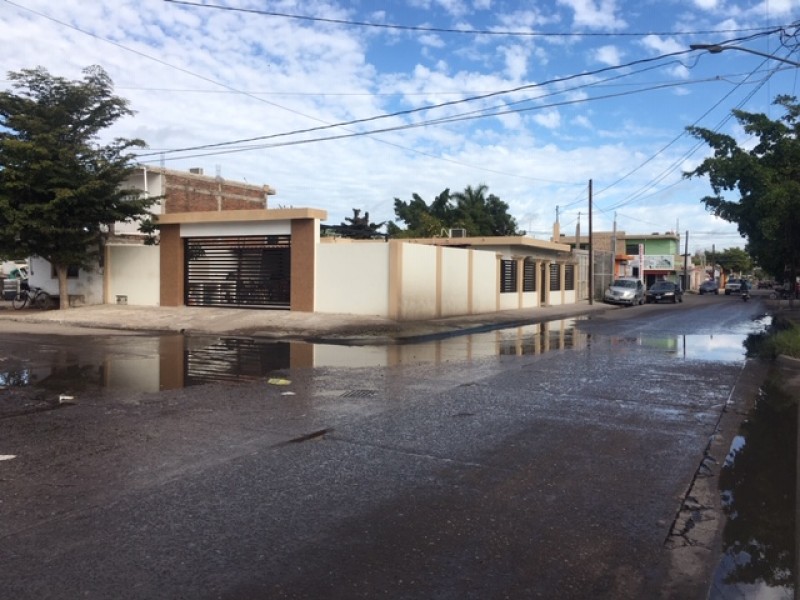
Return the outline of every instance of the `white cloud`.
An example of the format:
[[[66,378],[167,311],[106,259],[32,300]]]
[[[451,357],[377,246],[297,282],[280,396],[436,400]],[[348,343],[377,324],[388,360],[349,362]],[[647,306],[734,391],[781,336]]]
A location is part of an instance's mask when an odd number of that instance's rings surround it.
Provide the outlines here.
[[[641,39],[641,45],[649,49],[653,50],[658,54],[668,54],[681,51],[687,49],[687,45],[678,41],[673,38],[662,38],[661,36],[653,35],[649,35]]]
[[[694,5],[698,8],[707,11],[712,11],[716,9],[720,3],[719,0],[692,0]]]
[[[584,115],[578,115],[571,120],[571,124],[580,127],[592,130],[593,126],[590,120]]]
[[[620,49],[616,46],[611,45],[607,45],[596,49],[595,54],[595,61],[611,66],[622,64],[622,57]]]
[[[512,81],[518,81],[524,78],[527,72],[528,51],[525,47],[518,45],[506,47],[501,50],[505,58],[505,65],[504,74]]]
[[[439,35],[433,34],[423,34],[417,37],[419,43],[423,46],[434,48],[441,48],[445,47],[445,43]]]
[[[91,36],[0,1],[0,37],[4,43],[0,66],[3,72],[41,65],[58,75],[76,79],[85,65],[102,64],[137,114],[117,124],[109,134],[144,138],[156,152],[181,147],[272,135],[415,108],[565,77],[632,59],[685,49],[672,38],[652,36],[646,39],[568,38],[451,35],[348,27],[181,6],[157,0],[115,0],[111,2],[24,0],[25,6],[87,31]],[[577,84],[598,81],[599,77],[565,81],[522,92],[349,126],[264,140],[264,147],[246,152],[193,157],[164,163],[169,168],[203,167],[210,174],[219,166],[223,177],[273,185],[278,191],[271,205],[311,206],[329,211],[328,223],[339,223],[357,207],[368,211],[375,222],[393,218],[393,198],[419,193],[429,200],[446,186],[456,190],[485,181],[492,191],[510,204],[513,216],[530,215],[521,227],[545,231],[552,227],[555,206],[575,201],[590,178],[609,183],[653,157],[688,124],[694,122],[724,94],[722,86],[672,88],[646,95],[594,101],[595,89],[569,90]],[[363,3],[326,0],[324,5],[313,3],[296,12],[369,21],[494,30],[615,30],[662,31],[675,21],[675,3],[628,4],[626,13],[618,0],[560,0],[502,14],[500,3],[483,0],[448,1],[421,0],[401,5],[386,2],[385,13]],[[538,96],[549,105],[587,98],[585,103],[540,110],[292,146],[273,146],[291,140],[348,134],[454,116]],[[599,198],[609,205],[647,187],[687,152],[676,144]],[[704,14],[703,26],[713,29],[763,25],[766,12],[730,4]],[[797,20],[800,14],[796,1],[770,0],[770,18]],[[673,189],[690,203],[708,192],[707,183],[681,183]],[[639,219],[656,208],[670,220],[676,219],[655,201],[645,200],[629,205]],[[692,71],[693,78],[718,73],[724,62],[701,61]],[[646,77],[619,71],[614,86],[643,85]],[[675,63],[647,76],[686,78],[688,72]],[[768,110],[770,100],[764,92],[753,100]],[[673,171],[661,185],[665,187],[681,179]],[[262,6],[254,0],[236,4]],[[99,40],[111,37],[118,46]],[[147,160],[159,165],[158,155]]]
[[[536,112],[533,118],[536,123],[549,129],[555,129],[561,126],[561,118],[560,113],[556,110],[549,110],[542,112]]]
[[[590,29],[594,30],[605,29],[617,30],[626,27],[626,21],[616,14],[621,10],[615,0],[599,0],[596,2],[593,0],[557,0],[558,4],[571,8],[574,12],[574,23],[576,27]]]

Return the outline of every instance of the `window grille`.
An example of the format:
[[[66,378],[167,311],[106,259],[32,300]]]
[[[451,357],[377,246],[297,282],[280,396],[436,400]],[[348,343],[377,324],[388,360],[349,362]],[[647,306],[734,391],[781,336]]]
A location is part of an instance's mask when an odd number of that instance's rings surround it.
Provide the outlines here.
[[[549,291],[560,291],[560,265],[556,263],[550,264],[550,280]]]
[[[245,306],[253,308],[290,308],[291,237],[287,235],[185,238],[185,301],[186,305],[209,306]]]
[[[565,272],[565,291],[575,291],[575,264],[568,264],[564,266]]]
[[[536,265],[534,261],[526,259],[523,264],[523,292],[536,292]]]
[[[500,289],[501,293],[512,293],[517,291],[517,260],[503,260],[501,260]]]

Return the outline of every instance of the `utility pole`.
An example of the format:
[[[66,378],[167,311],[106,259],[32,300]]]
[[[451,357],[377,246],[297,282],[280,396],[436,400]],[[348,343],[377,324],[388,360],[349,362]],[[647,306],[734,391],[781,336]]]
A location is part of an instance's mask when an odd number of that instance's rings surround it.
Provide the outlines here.
[[[715,244],[712,244],[712,253],[711,257],[712,269],[712,279],[714,279],[719,285],[719,281],[717,281],[716,272],[716,267],[715,248]]]
[[[686,234],[685,242],[684,263],[684,270],[683,287],[684,291],[687,291],[689,287],[688,282],[688,257],[689,259],[688,246],[689,233],[687,229]]]
[[[594,274],[593,263],[593,236],[592,213],[592,179],[589,180],[588,197],[588,249],[589,253],[588,276],[589,304],[592,305],[594,298],[594,285],[593,278]]]
[[[615,211],[612,231],[611,246],[611,278],[612,282],[616,275],[615,268],[616,264],[617,246],[617,214]]]

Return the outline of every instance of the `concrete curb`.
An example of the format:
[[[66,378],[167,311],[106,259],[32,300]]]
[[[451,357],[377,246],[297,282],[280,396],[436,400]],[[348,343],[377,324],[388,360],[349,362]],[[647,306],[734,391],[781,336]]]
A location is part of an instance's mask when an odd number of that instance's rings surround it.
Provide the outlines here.
[[[515,310],[496,313],[415,321],[398,321],[375,316],[309,313],[239,309],[184,307],[140,307],[109,305],[88,306],[60,311],[22,311],[0,310],[0,324],[7,330],[28,330],[35,328],[53,334],[63,333],[69,328],[148,333],[179,333],[201,335],[224,335],[356,345],[375,344],[396,344],[418,342],[450,336],[514,327],[547,321],[578,317],[618,309],[614,306],[582,302],[574,305]]]

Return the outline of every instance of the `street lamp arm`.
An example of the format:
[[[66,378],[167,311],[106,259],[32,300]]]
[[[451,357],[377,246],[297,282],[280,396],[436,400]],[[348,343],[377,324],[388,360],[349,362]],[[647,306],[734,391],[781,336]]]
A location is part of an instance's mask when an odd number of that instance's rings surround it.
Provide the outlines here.
[[[725,50],[737,50],[774,60],[792,65],[796,67],[800,67],[800,62],[795,61],[779,57],[745,47],[733,45],[707,44],[690,44],[690,50],[707,50],[709,53],[716,54],[720,53]]]

